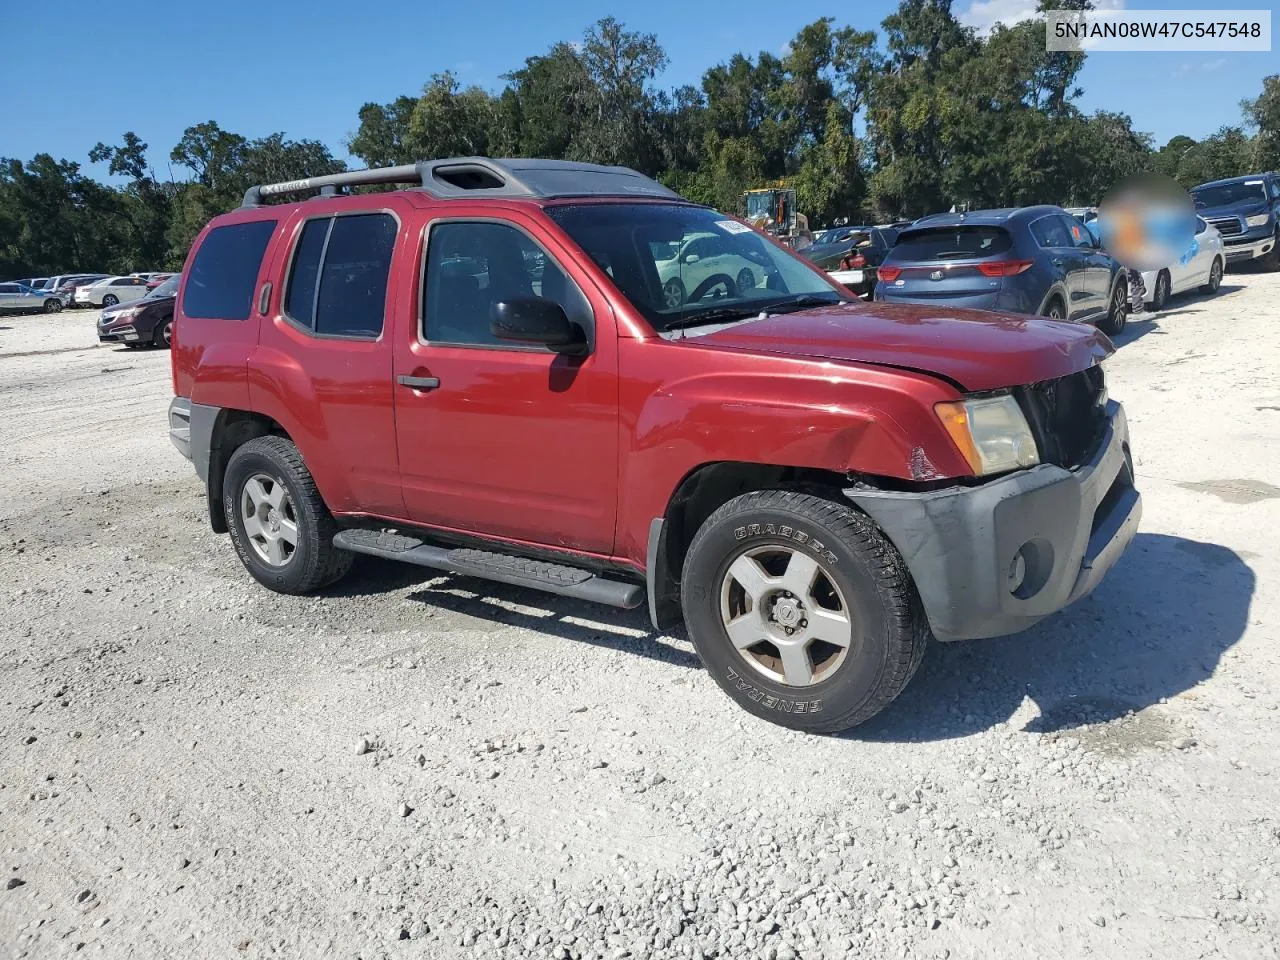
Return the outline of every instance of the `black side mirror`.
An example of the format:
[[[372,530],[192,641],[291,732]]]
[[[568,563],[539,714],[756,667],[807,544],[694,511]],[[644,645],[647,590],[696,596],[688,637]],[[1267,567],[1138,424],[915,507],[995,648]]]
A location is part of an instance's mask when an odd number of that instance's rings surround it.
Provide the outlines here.
[[[586,353],[587,343],[581,329],[572,323],[559,303],[539,297],[523,297],[492,303],[490,317],[490,331],[497,339],[545,345],[558,353]]]

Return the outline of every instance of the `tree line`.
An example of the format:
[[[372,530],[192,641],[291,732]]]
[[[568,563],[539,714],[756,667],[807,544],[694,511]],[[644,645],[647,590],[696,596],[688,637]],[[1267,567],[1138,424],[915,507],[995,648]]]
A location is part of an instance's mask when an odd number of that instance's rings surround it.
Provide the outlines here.
[[[903,0],[877,31],[859,30],[823,17],[802,28],[780,53],[737,54],[705,71],[699,85],[665,89],[655,83],[669,62],[659,40],[607,16],[588,28],[579,42],[560,42],[506,74],[500,91],[462,85],[450,71],[432,75],[420,93],[362,106],[346,149],[365,165],[380,166],[454,155],[533,156],[625,165],[651,175],[692,200],[736,212],[744,189],[782,181],[796,189],[799,209],[817,226],[842,216],[858,220],[912,217],[966,203],[974,208],[1034,203],[1095,204],[1117,179],[1146,169],[1165,173],[1186,185],[1280,167],[1280,76],[1267,77],[1258,97],[1241,102],[1241,121],[1201,140],[1179,135],[1159,148],[1121,112],[1084,113],[1078,106],[1083,53],[1045,52],[1043,20],[1034,19],[979,35],[958,21],[948,0]],[[235,207],[249,185],[341,171],[347,166],[318,140],[292,140],[282,133],[250,140],[209,121],[188,127],[168,157],[183,179],[157,177],[145,143],[128,131],[117,145],[96,144],[87,156],[124,183],[110,187],[84,174],[79,163],[41,153],[28,161],[0,159],[0,278],[88,269],[115,271],[180,267],[193,237],[210,217]],[[1057,0],[1056,6],[1082,6],[1089,0]]]

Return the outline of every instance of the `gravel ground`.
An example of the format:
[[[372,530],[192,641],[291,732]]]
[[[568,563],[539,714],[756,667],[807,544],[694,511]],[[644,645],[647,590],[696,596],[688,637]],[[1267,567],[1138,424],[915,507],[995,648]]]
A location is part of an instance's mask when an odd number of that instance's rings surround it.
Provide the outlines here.
[[[1280,437],[1280,275],[1235,275],[1216,298],[1179,298],[1165,314],[1133,324],[1109,365],[1111,394],[1127,404],[1146,504],[1142,533],[1094,596],[1018,638],[933,646],[909,690],[877,720],[842,737],[800,736],[749,718],[720,694],[683,638],[653,636],[644,616],[370,560],[327,596],[289,599],[258,588],[205,520],[199,481],[167,439],[168,353],[96,346],[90,313],[0,318],[0,871],[0,955],[49,958],[81,951],[114,957],[920,957],[1153,958],[1277,956],[1280,898],[1277,611]]]

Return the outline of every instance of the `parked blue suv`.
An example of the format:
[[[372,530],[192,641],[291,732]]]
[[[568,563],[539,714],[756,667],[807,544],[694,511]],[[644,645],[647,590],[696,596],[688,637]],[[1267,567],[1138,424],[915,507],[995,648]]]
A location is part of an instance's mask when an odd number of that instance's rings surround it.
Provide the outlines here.
[[[1280,270],[1280,173],[1271,172],[1210,182],[1192,188],[1191,193],[1199,215],[1218,230],[1223,239],[1226,259],[1229,264],[1258,260],[1268,270]]]
[[[1128,290],[1124,268],[1100,249],[1088,229],[1058,206],[1042,206],[931,215],[903,230],[879,270],[874,299],[889,302],[911,302],[1029,314],[1094,323],[1110,335],[1122,331],[1128,314]]]

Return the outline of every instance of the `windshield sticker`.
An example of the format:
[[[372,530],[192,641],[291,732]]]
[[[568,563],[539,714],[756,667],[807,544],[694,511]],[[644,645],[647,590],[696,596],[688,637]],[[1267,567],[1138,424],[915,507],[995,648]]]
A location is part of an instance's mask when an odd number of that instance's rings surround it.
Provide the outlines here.
[[[716,221],[715,224],[729,233],[734,234],[738,234],[750,232],[752,228],[739,222],[731,220],[726,220],[722,221]]]

